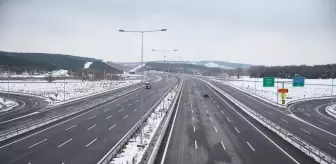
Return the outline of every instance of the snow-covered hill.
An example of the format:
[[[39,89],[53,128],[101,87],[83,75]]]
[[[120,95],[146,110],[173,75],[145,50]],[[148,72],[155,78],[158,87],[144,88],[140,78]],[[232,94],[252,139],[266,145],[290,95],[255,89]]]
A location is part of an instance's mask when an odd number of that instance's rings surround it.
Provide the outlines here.
[[[234,68],[222,65],[217,64],[213,62],[210,62],[206,64],[203,66],[208,67],[214,68],[229,69],[236,69]]]

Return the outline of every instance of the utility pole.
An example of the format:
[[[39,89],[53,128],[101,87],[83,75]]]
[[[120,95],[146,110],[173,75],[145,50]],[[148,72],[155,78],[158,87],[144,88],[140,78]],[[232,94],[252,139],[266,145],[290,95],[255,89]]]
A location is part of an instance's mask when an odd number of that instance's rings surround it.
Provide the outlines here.
[[[257,95],[256,84],[257,81],[255,76],[255,95]]]
[[[66,98],[65,94],[66,96],[65,87],[65,77],[64,80],[64,102],[65,100],[65,96]]]
[[[277,91],[276,97],[277,101],[277,105],[279,103],[278,98],[279,100],[279,91],[278,93],[279,85],[278,87],[279,83],[279,73],[278,71],[277,82],[277,89],[276,93]]]
[[[9,68],[8,66],[7,78],[8,86],[8,90],[7,94],[8,100],[10,98],[9,91],[9,76],[10,76],[9,72]]]
[[[333,105],[333,81],[334,77],[333,76],[334,76],[334,72],[332,72],[332,82],[331,93],[331,105]]]

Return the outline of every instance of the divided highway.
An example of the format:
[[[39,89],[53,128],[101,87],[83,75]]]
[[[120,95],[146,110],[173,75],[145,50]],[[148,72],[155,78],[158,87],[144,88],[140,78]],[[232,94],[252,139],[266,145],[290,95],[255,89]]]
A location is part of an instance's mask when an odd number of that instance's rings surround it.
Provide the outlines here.
[[[64,163],[77,164],[88,164],[97,163],[135,124],[139,120],[141,115],[140,104],[140,94],[142,90],[138,90],[127,95],[89,110],[87,110],[83,113],[49,125],[40,129],[31,131],[23,135],[18,136],[0,143],[0,158],[1,164],[20,164],[24,163],[37,164],[53,163],[58,164]],[[177,82],[177,77],[166,78],[166,82],[162,80],[152,85],[152,89],[145,90],[143,113],[146,112]]]
[[[158,157],[154,163],[158,164],[212,164],[216,163],[255,164],[269,163],[276,164],[289,164],[302,163],[306,164],[313,163],[313,160],[288,143],[247,115],[237,107],[223,97],[217,94],[204,83],[199,80],[186,78],[182,93],[183,95],[179,103],[173,123],[172,127],[172,131],[168,130],[164,139],[163,143],[160,148]],[[206,93],[209,97],[203,97]]]

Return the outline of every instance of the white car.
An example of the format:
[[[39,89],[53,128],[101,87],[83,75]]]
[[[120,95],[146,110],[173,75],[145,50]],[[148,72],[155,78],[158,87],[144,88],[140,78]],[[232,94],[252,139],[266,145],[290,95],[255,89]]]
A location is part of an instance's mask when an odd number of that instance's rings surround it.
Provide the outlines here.
[[[151,87],[151,86],[149,82],[145,82],[145,87],[146,89],[150,89]]]

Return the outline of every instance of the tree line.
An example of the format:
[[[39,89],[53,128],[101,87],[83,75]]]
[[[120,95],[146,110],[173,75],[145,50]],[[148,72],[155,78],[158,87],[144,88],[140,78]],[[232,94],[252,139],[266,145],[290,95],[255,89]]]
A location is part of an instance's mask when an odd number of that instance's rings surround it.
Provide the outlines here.
[[[336,64],[329,64],[325,65],[319,65],[309,66],[305,65],[295,66],[274,66],[270,67],[264,66],[254,66],[250,68],[248,70],[250,77],[272,77],[289,78],[289,79],[294,77],[295,76],[302,76],[308,79],[325,79],[332,78],[332,74],[334,73],[334,78],[336,75]]]

